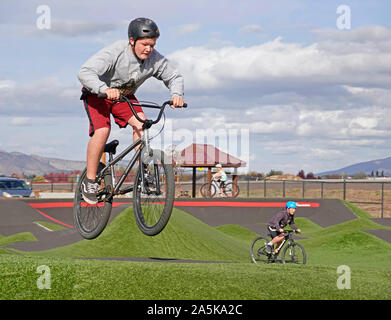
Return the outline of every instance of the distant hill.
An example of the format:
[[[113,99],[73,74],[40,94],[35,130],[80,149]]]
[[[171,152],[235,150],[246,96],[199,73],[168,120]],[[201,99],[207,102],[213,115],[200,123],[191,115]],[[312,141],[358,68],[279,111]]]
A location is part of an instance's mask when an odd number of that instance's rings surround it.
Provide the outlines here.
[[[43,175],[52,172],[65,172],[69,171],[82,170],[85,166],[85,162],[81,161],[76,161],[44,157],[36,155],[28,155],[23,153],[17,152],[12,152],[10,153],[0,150],[0,175],[10,175],[14,173],[20,174],[24,173],[26,175]]]
[[[318,176],[322,176],[336,174],[344,174],[353,175],[357,173],[365,172],[369,176],[373,171],[375,175],[377,170],[380,175],[384,171],[384,176],[391,176],[391,157],[387,157],[389,158],[375,160],[364,162],[357,163],[343,168],[331,171],[322,172],[315,174]]]

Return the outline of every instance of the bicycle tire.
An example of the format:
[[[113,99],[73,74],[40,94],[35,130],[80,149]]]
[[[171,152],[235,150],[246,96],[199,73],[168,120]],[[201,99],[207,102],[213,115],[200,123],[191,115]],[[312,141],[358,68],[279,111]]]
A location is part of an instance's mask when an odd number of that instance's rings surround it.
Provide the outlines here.
[[[284,249],[282,256],[282,262],[285,264],[293,263],[298,264],[306,264],[306,253],[303,247],[303,246],[298,243],[294,242],[287,245]],[[287,255],[288,252],[288,257]]]
[[[270,254],[267,254],[265,250],[266,246],[269,241],[265,238],[261,236],[259,236],[254,239],[251,244],[250,249],[250,257],[252,262],[256,264],[261,263],[268,263],[270,260]]]
[[[153,156],[148,159],[143,159],[142,164],[140,164],[136,174],[135,183],[133,194],[133,204],[136,223],[141,232],[149,236],[154,236],[160,233],[166,226],[170,218],[173,207],[175,191],[175,186],[173,168],[171,160],[167,159],[164,152],[160,150],[153,150]],[[141,184],[141,173],[148,176],[149,181],[147,186],[151,192],[151,194],[144,193]],[[157,194],[157,189],[153,191],[156,186],[156,171],[157,169],[160,182],[160,187],[161,195]]]
[[[213,198],[216,193],[216,187],[211,183],[206,183],[202,185],[200,189],[200,194],[201,192],[202,197],[207,198]]]
[[[231,183],[231,182],[226,184],[224,190],[225,188],[225,194],[228,196],[226,197],[235,198],[238,196],[239,192],[239,186],[235,183]]]
[[[84,169],[77,184],[74,199],[73,213],[75,225],[76,228],[83,238],[91,240],[99,236],[105,228],[108,222],[111,213],[112,205],[112,197],[104,198],[95,205],[91,205],[85,202],[83,199],[81,191],[81,184],[86,177],[87,170]],[[111,173],[107,171],[103,179],[104,187],[108,188],[112,188],[112,178]],[[104,167],[104,163],[99,163],[98,172]]]

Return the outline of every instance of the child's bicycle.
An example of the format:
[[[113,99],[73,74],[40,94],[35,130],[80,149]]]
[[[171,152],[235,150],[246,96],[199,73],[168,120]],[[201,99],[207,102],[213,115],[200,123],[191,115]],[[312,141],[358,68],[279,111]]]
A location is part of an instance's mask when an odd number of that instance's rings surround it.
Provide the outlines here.
[[[274,254],[274,248],[272,248],[272,253],[268,253],[266,249],[268,241],[264,237],[260,236],[254,239],[250,247],[250,256],[253,263],[276,263],[280,262],[284,264],[287,263],[302,264],[306,264],[306,253],[303,247],[299,243],[295,242],[292,236],[293,230],[285,230],[284,233],[285,237],[280,246],[278,247],[276,252]],[[279,252],[282,250],[286,242],[287,244],[282,252],[281,260],[277,260]],[[269,234],[270,238],[272,236]]]
[[[201,195],[205,198],[214,197],[217,193],[217,192],[221,195],[219,196],[225,197],[234,198],[238,196],[239,192],[239,188],[237,184],[233,182],[228,182],[221,185],[221,182],[217,179],[213,178],[210,183],[206,183],[201,186],[200,191]]]
[[[86,177],[86,168],[82,173],[75,192],[73,213],[76,227],[82,236],[87,239],[94,239],[104,230],[110,217],[114,196],[121,195],[133,192],[133,205],[136,222],[140,230],[146,235],[153,236],[161,232],[168,222],[172,211],[175,192],[175,186],[172,161],[163,151],[150,148],[149,128],[160,121],[166,106],[171,104],[171,100],[164,102],[162,106],[151,104],[136,104],[142,107],[160,109],[157,120],[141,120],[134,109],[132,104],[125,96],[121,96],[120,101],[128,103],[138,121],[143,122],[143,135],[137,140],[114,158],[119,141],[114,140],[106,144],[104,151],[108,153],[109,159],[108,164],[99,163],[96,181],[100,186],[98,193],[98,201],[97,205],[91,205],[84,201],[81,192],[81,184]],[[114,172],[114,166],[138,146],[138,148],[117,182]],[[133,186],[121,187],[134,165],[138,166]],[[108,95],[99,95],[104,99]]]

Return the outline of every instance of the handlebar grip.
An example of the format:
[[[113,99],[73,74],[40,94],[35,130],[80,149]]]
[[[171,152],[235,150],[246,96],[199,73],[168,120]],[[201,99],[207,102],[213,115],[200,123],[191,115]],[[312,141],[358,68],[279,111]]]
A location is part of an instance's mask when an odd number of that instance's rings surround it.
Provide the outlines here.
[[[108,97],[106,93],[100,93],[96,96],[99,98],[107,99]],[[121,102],[126,102],[126,98],[125,100],[124,97],[121,95],[118,101]]]
[[[188,104],[187,106],[187,103],[184,103],[182,107],[185,108],[187,108]],[[173,103],[173,101],[169,101],[169,105],[172,105]]]

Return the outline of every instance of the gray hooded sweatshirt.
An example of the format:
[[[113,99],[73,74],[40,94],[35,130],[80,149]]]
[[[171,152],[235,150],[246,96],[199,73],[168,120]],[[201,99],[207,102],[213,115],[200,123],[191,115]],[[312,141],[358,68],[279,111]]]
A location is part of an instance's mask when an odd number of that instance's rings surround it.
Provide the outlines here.
[[[78,78],[83,86],[92,93],[96,94],[103,93],[108,88],[119,88],[122,94],[127,95],[134,94],[139,86],[146,80],[151,77],[162,80],[169,89],[171,96],[178,96],[183,97],[184,91],[184,83],[182,75],[177,71],[167,59],[154,49],[148,58],[140,64],[131,51],[130,43],[126,40],[120,40],[104,48],[94,55],[86,62],[82,66],[78,74]]]

